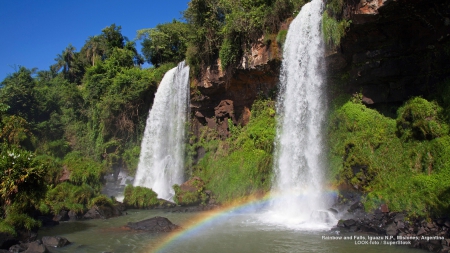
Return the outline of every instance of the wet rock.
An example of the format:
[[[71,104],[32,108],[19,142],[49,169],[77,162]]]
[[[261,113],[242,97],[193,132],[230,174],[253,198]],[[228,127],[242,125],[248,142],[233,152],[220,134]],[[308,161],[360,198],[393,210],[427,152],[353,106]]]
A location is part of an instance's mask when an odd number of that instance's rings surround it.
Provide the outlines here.
[[[392,223],[386,226],[386,234],[390,236],[393,236],[397,234],[397,228],[396,224]]]
[[[348,219],[350,220],[345,220],[344,223],[345,227],[350,227],[355,225],[356,223],[356,221],[352,219]]]
[[[9,249],[12,246],[19,243],[19,240],[13,236],[9,234],[5,233],[0,233],[0,249],[5,249],[5,250]]]
[[[402,221],[403,221],[405,216],[403,215],[405,214],[400,213],[398,215],[397,213],[394,220],[395,222]]]
[[[52,227],[58,225],[59,225],[59,221],[56,221],[52,218],[54,217],[48,216],[38,216],[38,221],[39,219],[42,223],[42,226],[45,227]]]
[[[359,226],[351,226],[349,229],[350,232],[355,232],[359,230],[358,227]]]
[[[450,221],[448,220],[447,219],[444,223],[444,227],[445,226],[448,228],[450,228]]]
[[[66,246],[67,245],[71,243],[66,239],[67,238],[56,236],[46,236],[42,238],[42,242],[45,246],[52,247],[57,247],[57,248]]]
[[[49,252],[45,246],[44,246],[40,240],[37,240],[30,243],[28,243],[28,247],[26,251],[23,251],[23,253],[47,253]]]
[[[149,219],[137,222],[130,222],[125,226],[133,230],[141,230],[154,233],[163,232],[170,232],[181,228],[177,225],[173,224],[171,221],[164,217],[160,217],[158,216]]]
[[[362,210],[363,208],[363,204],[359,201],[356,202],[350,206],[350,209],[349,207],[348,212],[355,212],[357,210]]]
[[[117,203],[113,205],[95,205],[90,209],[88,211],[83,217],[85,219],[106,219],[114,217],[117,217],[122,215],[122,210],[126,210],[125,209],[122,203]]]
[[[68,214],[70,222],[71,221],[79,220],[78,219],[78,215],[77,213],[73,211],[69,211]]]
[[[17,244],[10,247],[9,250],[10,253],[17,253],[22,252],[26,250],[27,250],[28,246],[28,244],[24,244],[22,242],[21,244]]]
[[[53,217],[53,220],[58,222],[62,221],[66,221],[70,220],[70,218],[68,214],[68,211],[64,210],[61,210],[58,214]]]
[[[417,235],[420,236],[426,234],[426,230],[422,227],[421,226],[417,232]]]

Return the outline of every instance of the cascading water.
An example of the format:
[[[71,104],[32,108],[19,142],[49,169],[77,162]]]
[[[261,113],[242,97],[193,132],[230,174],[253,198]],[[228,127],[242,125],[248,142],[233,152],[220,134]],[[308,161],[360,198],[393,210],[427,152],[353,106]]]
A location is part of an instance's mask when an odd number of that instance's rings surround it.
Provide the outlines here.
[[[189,95],[189,67],[185,65],[185,62],[181,62],[178,66],[168,71],[164,76],[155,95],[154,102],[148,117],[141,147],[140,159],[134,183],[134,186],[142,186],[153,189],[158,195],[158,198],[162,198],[167,200],[171,200],[174,194],[172,187],[175,184],[181,184],[183,180],[185,125],[188,113]]]
[[[326,113],[323,72],[323,57],[324,53],[321,29],[321,17],[323,6],[323,0],[314,0],[305,5],[290,25],[284,46],[283,55],[283,61],[280,76],[280,87],[277,105],[277,112],[279,116],[275,147],[274,176],[272,192],[278,196],[277,200],[272,202],[270,207],[271,221],[278,223],[285,223],[296,224],[306,228],[317,228],[334,220],[327,211],[320,211],[326,209],[326,201],[323,197],[323,178],[324,162],[322,134],[324,117]]]

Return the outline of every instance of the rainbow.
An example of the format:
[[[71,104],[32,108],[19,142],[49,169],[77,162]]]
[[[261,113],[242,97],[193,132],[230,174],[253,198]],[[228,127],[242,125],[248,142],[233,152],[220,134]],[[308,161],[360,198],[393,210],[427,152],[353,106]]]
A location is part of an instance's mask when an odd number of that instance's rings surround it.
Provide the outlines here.
[[[214,210],[201,212],[199,215],[190,220],[191,225],[184,227],[182,230],[168,234],[161,242],[147,249],[145,252],[164,253],[172,243],[185,240],[205,229],[209,227],[214,223],[216,223],[222,219],[226,219],[230,214],[237,213],[244,213],[252,211],[257,207],[260,207],[279,197],[277,194],[270,194],[262,196],[250,196],[243,200],[235,201],[235,202]],[[334,198],[337,196],[337,191],[333,189],[327,189],[326,194]]]

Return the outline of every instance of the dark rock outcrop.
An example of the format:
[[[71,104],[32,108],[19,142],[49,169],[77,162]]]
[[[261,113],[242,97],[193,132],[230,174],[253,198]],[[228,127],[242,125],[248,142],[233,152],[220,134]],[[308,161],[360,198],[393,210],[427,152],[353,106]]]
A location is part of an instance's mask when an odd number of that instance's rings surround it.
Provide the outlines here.
[[[134,230],[138,230],[145,231],[153,233],[165,232],[169,232],[180,229],[181,228],[177,225],[173,224],[171,221],[164,217],[160,217],[158,216],[149,219],[137,222],[130,222],[125,226],[128,228]]]
[[[116,204],[112,205],[95,205],[90,209],[83,216],[84,219],[106,219],[114,217],[117,217],[122,215],[122,211],[126,210],[125,209],[122,203],[118,202]]]
[[[36,240],[36,241],[31,242],[27,244],[27,250],[23,251],[23,253],[45,253],[49,252],[46,247],[42,243],[40,240]]]
[[[250,51],[244,55],[238,67],[234,69],[230,69],[223,70],[219,59],[215,64],[204,69],[199,77],[194,82],[196,87],[191,93],[191,101],[190,106],[192,114],[193,126],[194,134],[199,135],[200,131],[204,126],[218,131],[220,135],[224,138],[228,136],[228,123],[230,119],[233,124],[247,125],[250,117],[250,109],[255,99],[260,95],[264,95],[269,97],[273,95],[278,83],[280,63],[281,63],[277,43],[274,41],[267,45],[261,40],[253,45]]]
[[[449,220],[445,219],[436,219],[430,222],[423,219],[418,219],[414,220],[406,219],[404,213],[384,212],[379,208],[374,212],[361,215],[345,220],[340,220],[334,230],[365,233],[383,236],[383,240],[391,241],[394,243],[399,240],[403,245],[407,245],[414,248],[418,248],[436,252],[450,252],[450,241],[446,238],[450,237],[449,228],[444,225]]]
[[[4,249],[6,250],[10,248],[12,246],[20,242],[19,241],[19,240],[13,236],[7,233],[1,233],[0,231],[0,249]]]
[[[376,106],[384,104],[396,105],[402,103],[413,96],[419,96],[428,97],[437,91],[438,85],[450,76],[450,69],[448,65],[450,58],[450,8],[448,1],[440,0],[435,1],[421,0],[383,0],[377,1],[359,0],[346,0],[347,14],[352,23],[341,43],[340,47],[335,53],[331,53],[327,58],[329,76],[331,85],[330,90],[343,90],[350,95],[361,91],[364,96],[364,103]]]
[[[66,238],[57,236],[46,236],[42,238],[42,243],[46,246],[51,247],[55,247],[60,248],[58,247],[63,247],[70,244],[70,243]]]

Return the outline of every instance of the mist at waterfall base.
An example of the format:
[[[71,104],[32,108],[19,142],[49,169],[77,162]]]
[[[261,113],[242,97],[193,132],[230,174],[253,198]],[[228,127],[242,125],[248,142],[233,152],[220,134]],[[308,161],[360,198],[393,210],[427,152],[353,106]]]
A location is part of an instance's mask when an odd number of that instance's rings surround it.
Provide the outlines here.
[[[321,24],[323,5],[323,0],[314,0],[303,6],[302,10],[290,25],[283,50],[283,60],[280,73],[280,83],[277,104],[277,134],[275,143],[274,166],[274,172],[275,176],[272,183],[272,192],[279,196],[272,201],[264,218],[266,222],[285,224],[301,229],[317,229],[330,228],[338,222],[332,214],[326,210],[332,201],[324,190],[324,182],[323,175],[325,170],[324,147],[322,139],[324,119],[326,112],[324,89],[325,85],[323,65],[324,47],[322,39]]]
[[[156,192],[159,198],[171,200],[174,194],[173,185],[183,183],[183,178],[185,129],[185,125],[188,115],[189,93],[189,68],[183,61],[176,67],[166,72],[156,92],[154,101],[147,120],[141,147],[140,158],[134,182],[134,186],[141,186],[149,188]]]

